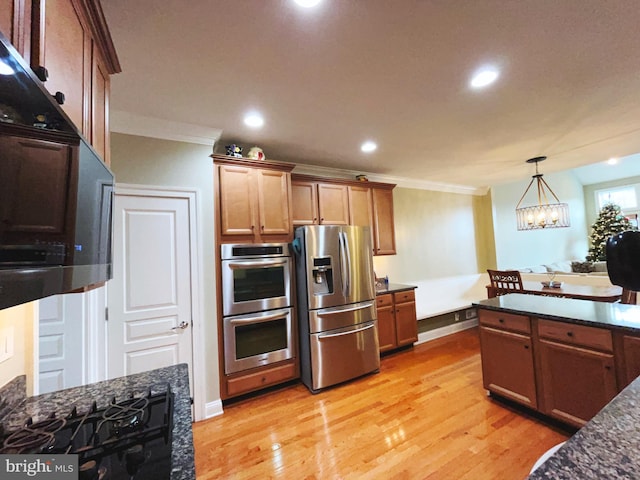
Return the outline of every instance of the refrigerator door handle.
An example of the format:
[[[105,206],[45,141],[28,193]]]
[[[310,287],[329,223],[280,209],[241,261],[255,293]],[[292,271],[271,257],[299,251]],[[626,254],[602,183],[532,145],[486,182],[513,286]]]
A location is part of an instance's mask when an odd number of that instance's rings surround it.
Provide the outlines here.
[[[367,303],[362,303],[355,306],[346,307],[346,308],[326,310],[322,311],[318,311],[317,315],[320,317],[329,315],[361,310],[370,308],[375,304],[372,302],[365,302]]]
[[[344,243],[346,255],[347,275],[347,282],[346,297],[350,297],[352,295],[351,291],[351,287],[352,283],[351,274],[353,267],[351,260],[351,257],[349,243],[346,232],[342,232]]]
[[[341,281],[342,293],[345,298],[349,298],[350,282],[349,274],[350,276],[349,268],[350,270],[349,258],[346,236],[345,232],[339,231],[338,234],[340,257],[340,265]]]
[[[350,335],[364,331],[375,327],[375,322],[372,322],[372,323],[366,326],[357,329],[339,333],[331,334],[324,334],[318,335],[318,339],[320,340],[330,338],[338,337],[348,335]]]

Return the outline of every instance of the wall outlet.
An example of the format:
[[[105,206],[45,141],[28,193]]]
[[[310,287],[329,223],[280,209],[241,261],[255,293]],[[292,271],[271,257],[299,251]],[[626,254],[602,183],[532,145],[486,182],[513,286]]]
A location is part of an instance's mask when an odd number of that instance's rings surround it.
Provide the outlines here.
[[[478,317],[477,316],[477,313],[475,308],[470,308],[472,309],[467,309],[465,312],[465,317],[467,320]]]
[[[460,321],[460,314],[459,312],[455,312],[454,315],[454,321],[456,322]]]

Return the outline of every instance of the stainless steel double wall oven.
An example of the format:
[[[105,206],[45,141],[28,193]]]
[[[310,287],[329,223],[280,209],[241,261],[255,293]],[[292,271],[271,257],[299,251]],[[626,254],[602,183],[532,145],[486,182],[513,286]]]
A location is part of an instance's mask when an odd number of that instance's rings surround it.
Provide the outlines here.
[[[221,244],[222,291],[223,303],[223,333],[225,368],[225,373],[229,374],[293,358],[295,354],[294,341],[297,334],[294,319],[292,292],[293,266],[288,243],[276,244]]]

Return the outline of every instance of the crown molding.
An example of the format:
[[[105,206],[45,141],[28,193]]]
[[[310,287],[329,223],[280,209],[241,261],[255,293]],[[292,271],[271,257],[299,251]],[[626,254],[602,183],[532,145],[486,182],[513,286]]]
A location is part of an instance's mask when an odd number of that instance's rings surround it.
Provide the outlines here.
[[[177,122],[152,117],[148,117],[117,110],[111,110],[110,115],[110,132],[119,133],[197,144],[214,146],[219,139],[222,133],[221,129],[210,128],[199,125]]]
[[[355,175],[367,175],[370,181],[395,184],[399,187],[442,192],[481,196],[485,195],[489,191],[489,187],[476,187],[427,181],[423,180],[378,174],[366,172],[308,165],[296,164],[293,173],[355,180]]]

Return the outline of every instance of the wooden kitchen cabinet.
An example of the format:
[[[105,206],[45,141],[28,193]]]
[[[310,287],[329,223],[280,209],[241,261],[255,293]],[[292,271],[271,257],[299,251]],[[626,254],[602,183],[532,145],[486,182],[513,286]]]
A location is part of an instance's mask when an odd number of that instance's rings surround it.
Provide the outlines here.
[[[294,226],[309,225],[349,225],[348,191],[347,186],[337,184],[298,180],[292,182],[292,194],[294,201],[292,206],[293,222]]]
[[[338,179],[327,179],[305,175],[293,174],[292,179],[292,213],[294,226],[309,225],[346,225],[371,226],[373,255],[396,254],[393,208],[393,189],[396,185],[373,182],[362,182]]]
[[[254,161],[247,159],[235,159],[231,157],[213,155],[216,166],[216,200],[219,217],[219,231],[222,243],[235,242],[265,243],[272,241],[290,241],[292,237],[292,226],[290,212],[290,171],[293,165],[276,162]]]
[[[376,304],[378,316],[378,328],[380,351],[381,353],[414,343],[418,339],[417,326],[417,319],[415,303],[415,294],[414,290],[405,290],[405,291],[383,294],[376,296]]]
[[[392,189],[386,188],[373,188],[372,191],[374,225],[373,223],[374,235],[374,253],[377,255],[387,255],[396,254],[394,221],[393,208],[393,194]]]
[[[31,13],[32,11],[31,0],[0,0],[0,30],[11,43],[21,56],[29,63],[31,53],[30,49],[31,43]]]
[[[60,91],[64,96],[64,102],[61,107],[79,130],[89,141],[103,159],[108,165],[110,160],[109,145],[109,103],[110,75],[121,71],[119,63],[99,1],[67,0],[58,0],[54,2],[43,0],[33,0],[30,65],[41,79],[49,92],[53,95]],[[45,69],[48,75],[44,76]]]
[[[622,344],[623,352],[622,358],[623,356],[624,363],[622,379],[623,385],[620,385],[620,390],[630,383],[640,375],[640,337],[628,335],[623,335],[623,346]]]
[[[538,404],[536,385],[533,349],[532,343],[530,321],[529,317],[484,310],[479,310],[481,356],[484,388],[492,392],[536,409]]]
[[[606,329],[540,319],[538,323],[539,342],[537,347],[540,360],[540,376],[544,398],[542,412],[580,428],[609,402],[617,393],[616,375],[611,331]]]

